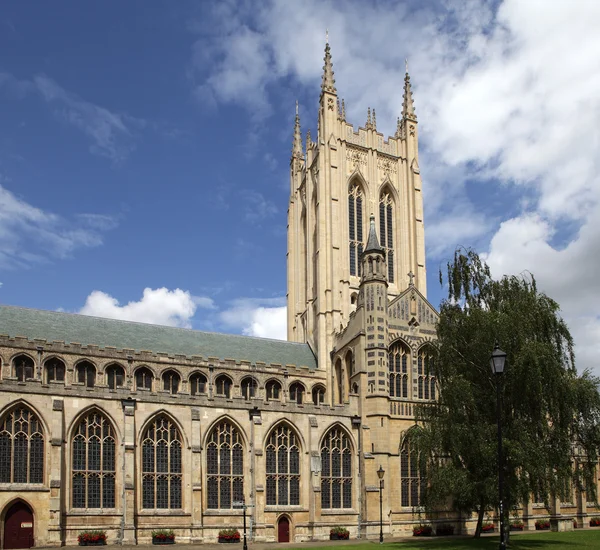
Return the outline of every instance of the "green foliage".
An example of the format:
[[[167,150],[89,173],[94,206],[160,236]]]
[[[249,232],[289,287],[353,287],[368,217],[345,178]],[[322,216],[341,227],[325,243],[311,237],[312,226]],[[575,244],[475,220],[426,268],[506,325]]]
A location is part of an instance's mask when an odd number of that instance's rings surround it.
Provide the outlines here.
[[[489,267],[472,250],[457,250],[453,260],[447,267],[448,298],[441,303],[438,330],[438,356],[433,367],[440,389],[437,403],[417,407],[417,419],[421,428],[411,434],[415,444],[421,450],[422,466],[427,469],[429,486],[425,496],[425,505],[430,511],[449,505],[463,512],[479,511],[481,524],[484,512],[498,506],[498,477],[496,383],[500,383],[502,399],[501,418],[503,432],[505,485],[511,489],[504,496],[506,513],[520,503],[527,502],[532,493],[544,495],[547,503],[550,495],[560,495],[570,480],[587,488],[589,501],[596,499],[593,469],[597,461],[600,442],[600,399],[597,380],[588,373],[578,376],[575,366],[573,340],[556,302],[538,290],[534,275],[506,276],[499,280],[492,279]],[[496,380],[488,362],[496,340],[507,354],[506,372]],[[573,471],[573,453],[579,455],[580,467]]]

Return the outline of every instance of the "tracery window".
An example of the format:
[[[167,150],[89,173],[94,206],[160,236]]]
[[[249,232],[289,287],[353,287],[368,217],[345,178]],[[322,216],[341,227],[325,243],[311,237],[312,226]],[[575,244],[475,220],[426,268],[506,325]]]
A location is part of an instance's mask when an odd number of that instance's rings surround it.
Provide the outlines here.
[[[92,411],[83,417],[79,422],[74,433],[72,441],[72,508],[115,508],[115,482],[116,466],[115,461],[116,453],[115,436],[112,426],[106,417],[97,411]]]
[[[207,391],[207,380],[205,376],[200,373],[196,373],[190,377],[190,391],[191,395],[205,394]]]
[[[418,453],[412,449],[409,442],[405,440],[402,446],[400,454],[401,501],[401,506],[406,507],[415,507],[421,505],[421,499],[424,492],[425,484],[425,476],[421,474]]]
[[[141,367],[135,371],[135,381],[137,390],[142,389],[152,390],[153,377],[153,373],[146,367]]]
[[[65,374],[65,365],[63,361],[57,358],[52,358],[44,363],[46,374],[46,378],[47,382],[64,382]]]
[[[180,377],[178,373],[172,370],[169,370],[164,373],[162,377],[163,383],[163,389],[171,394],[177,394],[179,389],[180,383]]]
[[[324,403],[325,397],[325,388],[322,386],[315,386],[312,391],[312,397],[314,406],[315,405],[321,405]]]
[[[223,397],[230,398],[231,394],[231,390],[232,382],[228,377],[224,375],[220,375],[215,382],[215,386],[216,394]]]
[[[349,246],[350,274],[361,276],[361,258],[363,250],[363,217],[362,213],[363,207],[363,196],[361,188],[358,184],[352,184],[349,189],[348,203],[349,223]]]
[[[333,428],[326,434],[321,447],[321,509],[329,509],[352,508],[352,455],[349,437],[339,428]]]
[[[87,361],[81,361],[77,366],[78,382],[85,385],[87,387],[91,388],[95,386],[96,374],[96,369],[94,365]]]
[[[281,385],[277,380],[272,380],[267,383],[265,387],[267,400],[279,400],[281,391]]]
[[[250,377],[248,377],[242,380],[241,385],[242,396],[247,400],[257,396],[257,391],[258,387],[257,383],[255,379]]]
[[[146,509],[182,509],[182,439],[179,431],[173,421],[164,415],[160,415],[145,430],[142,443],[142,507]]]
[[[389,393],[391,397],[405,398],[409,398],[408,389],[408,371],[409,351],[403,344],[399,342],[391,346],[388,358],[389,380]]]
[[[28,407],[19,406],[7,414],[0,423],[0,483],[22,483],[39,484],[43,483],[44,443],[43,430],[40,420]]]
[[[419,350],[417,358],[418,393],[418,399],[436,399],[436,382],[435,378],[432,374],[434,371],[435,351],[431,345],[426,345]]]
[[[394,255],[393,232],[393,200],[389,193],[385,192],[380,195],[379,210],[380,232],[381,247],[383,247],[386,253],[388,272],[388,280],[391,284],[394,282]]]
[[[34,361],[29,357],[25,355],[20,355],[15,357],[13,361],[14,374],[18,380],[18,381],[23,382],[34,377]]]
[[[125,379],[125,375],[124,370],[121,366],[117,365],[111,365],[106,368],[107,384],[110,389],[115,389],[123,387]]]
[[[212,430],[208,440],[207,449],[207,509],[232,509],[232,501],[244,501],[243,480],[243,447],[242,438],[237,428],[227,421],[223,421],[216,425]]]
[[[300,505],[300,458],[299,443],[296,433],[286,425],[282,424],[274,429],[268,439],[266,450],[266,505]]]
[[[298,404],[302,404],[305,390],[304,386],[300,382],[296,382],[290,385],[289,392],[289,401],[294,402]]]

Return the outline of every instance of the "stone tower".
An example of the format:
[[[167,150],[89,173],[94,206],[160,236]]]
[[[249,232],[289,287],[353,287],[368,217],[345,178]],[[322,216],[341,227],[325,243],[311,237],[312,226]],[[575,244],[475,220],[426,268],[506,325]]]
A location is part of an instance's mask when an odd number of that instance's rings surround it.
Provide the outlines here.
[[[290,171],[290,199],[288,211],[287,302],[288,326],[288,340],[309,343],[317,356],[319,367],[331,370],[330,354],[334,344],[334,335],[346,327],[351,314],[356,308],[363,266],[361,260],[370,231],[369,216],[374,216],[372,229],[378,228],[379,241],[387,266],[387,293],[391,301],[409,286],[409,273],[414,273],[414,286],[426,296],[426,278],[422,195],[418,158],[418,127],[413,102],[409,74],[405,76],[402,116],[398,118],[396,134],[387,139],[377,130],[376,113],[369,108],[366,124],[356,130],[346,119],[345,101],[339,99],[336,88],[330,46],[326,43],[318,116],[318,128],[315,142],[306,134],[306,153],[303,148],[298,111],[296,115]]]

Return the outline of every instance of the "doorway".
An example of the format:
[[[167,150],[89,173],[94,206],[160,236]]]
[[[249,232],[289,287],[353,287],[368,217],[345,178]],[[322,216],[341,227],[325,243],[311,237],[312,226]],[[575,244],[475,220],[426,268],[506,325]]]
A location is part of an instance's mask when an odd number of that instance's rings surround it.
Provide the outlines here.
[[[278,543],[285,543],[290,542],[290,526],[289,519],[285,516],[281,516],[278,521]]]
[[[33,513],[30,507],[24,501],[16,501],[6,512],[4,522],[4,550],[30,548],[34,546],[34,522]]]

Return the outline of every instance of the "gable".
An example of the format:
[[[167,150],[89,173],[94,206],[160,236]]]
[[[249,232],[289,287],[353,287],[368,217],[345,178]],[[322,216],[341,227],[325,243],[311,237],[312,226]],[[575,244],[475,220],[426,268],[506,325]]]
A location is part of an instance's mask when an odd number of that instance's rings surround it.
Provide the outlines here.
[[[409,288],[391,302],[388,306],[388,316],[391,324],[394,319],[413,327],[421,326],[425,325],[428,328],[434,328],[437,322],[439,315],[435,309],[414,286],[409,286]]]

